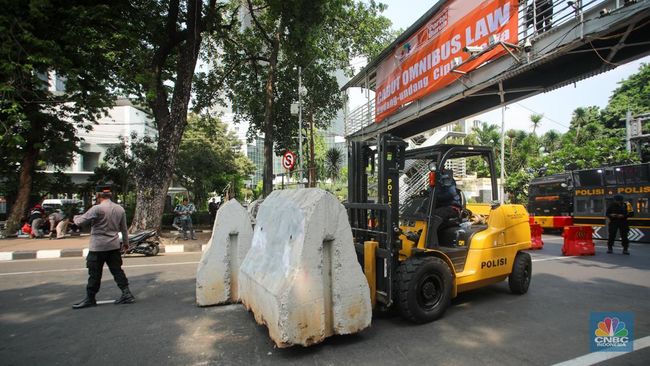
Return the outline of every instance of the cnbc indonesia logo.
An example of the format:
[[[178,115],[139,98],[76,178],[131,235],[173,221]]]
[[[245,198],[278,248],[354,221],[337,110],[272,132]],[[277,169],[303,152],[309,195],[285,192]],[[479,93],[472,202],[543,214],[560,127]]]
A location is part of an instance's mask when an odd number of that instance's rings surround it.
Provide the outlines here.
[[[614,315],[610,313],[609,315],[596,315],[592,314],[591,321],[593,330],[595,324],[595,330],[593,331],[592,350],[597,351],[612,351],[617,352],[628,351],[632,351],[632,345],[633,339],[631,326],[633,325],[632,313],[619,313]]]

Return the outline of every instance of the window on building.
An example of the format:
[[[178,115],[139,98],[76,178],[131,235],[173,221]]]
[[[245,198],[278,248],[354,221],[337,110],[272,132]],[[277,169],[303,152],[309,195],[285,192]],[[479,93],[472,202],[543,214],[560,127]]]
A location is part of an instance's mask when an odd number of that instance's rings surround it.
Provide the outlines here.
[[[85,171],[92,171],[99,165],[99,161],[100,153],[98,152],[83,152],[82,155],[82,170]]]

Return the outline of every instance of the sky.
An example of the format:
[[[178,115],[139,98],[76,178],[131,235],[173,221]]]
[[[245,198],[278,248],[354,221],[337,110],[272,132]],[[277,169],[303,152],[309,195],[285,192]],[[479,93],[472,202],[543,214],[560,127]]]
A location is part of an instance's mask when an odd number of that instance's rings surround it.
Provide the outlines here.
[[[613,90],[617,88],[620,81],[637,72],[642,63],[650,63],[650,56],[618,67],[612,70],[578,82],[546,93],[539,94],[508,106],[505,115],[505,129],[518,129],[532,131],[532,125],[529,119],[530,114],[535,113],[545,115],[536,132],[541,133],[553,129],[563,133],[567,130],[572,113],[576,108],[594,105],[601,107],[605,107]],[[389,7],[383,14],[392,21],[394,29],[406,29],[437,2],[437,0],[422,1],[410,0],[407,7],[404,0],[380,0]],[[471,118],[471,120],[479,120],[500,125],[501,121],[501,108]],[[351,104],[355,104],[360,99],[351,97]]]

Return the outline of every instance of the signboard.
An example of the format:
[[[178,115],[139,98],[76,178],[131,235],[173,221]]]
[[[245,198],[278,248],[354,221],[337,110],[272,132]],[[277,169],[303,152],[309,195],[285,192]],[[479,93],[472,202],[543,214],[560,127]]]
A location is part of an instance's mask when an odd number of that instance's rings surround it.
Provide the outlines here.
[[[497,46],[469,60],[470,54],[463,51],[464,47],[470,46],[487,48],[490,40],[516,44],[518,40],[518,0],[489,0],[485,1],[465,0],[451,0],[441,7],[431,19],[410,38],[379,64],[377,72],[377,86],[375,98],[376,117],[374,122],[379,122],[396,111],[401,106],[443,88],[457,80],[462,75],[451,71],[456,67],[459,71],[468,72],[487,62],[508,53],[503,47]]]
[[[296,160],[296,155],[292,152],[288,150],[284,153],[282,160],[282,165],[285,169],[290,170],[294,168],[297,158]]]

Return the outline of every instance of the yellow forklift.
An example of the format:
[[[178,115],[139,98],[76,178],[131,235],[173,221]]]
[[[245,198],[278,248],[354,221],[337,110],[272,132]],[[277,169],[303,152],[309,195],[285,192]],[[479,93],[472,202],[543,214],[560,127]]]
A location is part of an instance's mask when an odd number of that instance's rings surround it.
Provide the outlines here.
[[[407,143],[400,138],[387,134],[382,134],[374,141],[353,141],[349,144],[348,199],[346,206],[353,233],[357,255],[369,284],[373,309],[381,313],[397,308],[404,318],[417,323],[431,322],[442,316],[453,298],[462,292],[493,284],[508,279],[511,292],[518,294],[526,294],[531,280],[532,266],[530,255],[523,251],[530,248],[530,231],[528,213],[522,205],[501,204],[497,203],[497,186],[494,155],[490,147],[455,145],[437,145],[407,150]],[[482,161],[490,176],[491,193],[490,202],[486,204],[470,204],[465,202],[464,194],[459,192],[463,198],[459,216],[440,223],[439,218],[432,214],[436,208],[437,174],[441,173],[447,163],[462,160]],[[483,222],[471,222],[478,212]]]

